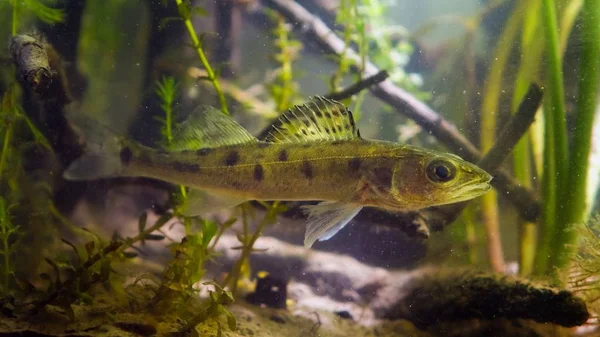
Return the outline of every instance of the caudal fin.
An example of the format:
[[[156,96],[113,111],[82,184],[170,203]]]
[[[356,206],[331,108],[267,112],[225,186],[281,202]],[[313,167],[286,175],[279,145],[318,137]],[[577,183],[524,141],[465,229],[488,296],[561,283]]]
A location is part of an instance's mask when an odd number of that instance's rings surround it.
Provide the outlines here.
[[[120,137],[106,126],[77,110],[77,106],[73,106],[68,107],[67,117],[79,130],[86,140],[86,153],[72,163],[63,173],[63,177],[68,180],[91,180],[104,178],[121,176],[125,167],[124,162],[131,158],[131,152],[128,148],[124,148]]]

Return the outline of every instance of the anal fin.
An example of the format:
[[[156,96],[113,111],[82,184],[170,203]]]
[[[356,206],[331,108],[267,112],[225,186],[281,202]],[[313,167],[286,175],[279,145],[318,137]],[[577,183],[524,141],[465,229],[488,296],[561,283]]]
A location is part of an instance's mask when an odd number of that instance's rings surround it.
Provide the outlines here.
[[[308,214],[308,221],[305,236],[304,244],[306,248],[311,247],[317,240],[321,241],[328,240],[340,231],[364,206],[350,203],[325,201],[318,204],[305,206],[302,207],[305,213]]]
[[[185,202],[181,210],[181,213],[186,216],[197,216],[209,212],[232,207],[236,206],[248,200],[245,199],[233,197],[229,195],[216,192],[212,192],[196,189],[191,189],[188,194]]]

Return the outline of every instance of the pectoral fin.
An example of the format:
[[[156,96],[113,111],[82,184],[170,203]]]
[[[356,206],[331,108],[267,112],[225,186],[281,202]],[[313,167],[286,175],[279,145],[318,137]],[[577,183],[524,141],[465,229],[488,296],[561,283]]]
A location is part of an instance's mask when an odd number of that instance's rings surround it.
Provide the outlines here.
[[[191,189],[188,194],[187,198],[181,210],[181,213],[186,216],[196,216],[205,213],[222,209],[233,207],[238,205],[248,200],[240,198],[236,198],[229,195],[201,190],[195,189]]]
[[[339,202],[332,202],[326,201],[315,205],[303,206],[303,209],[308,216],[308,220],[304,243],[305,247],[310,248],[317,240],[321,241],[328,240],[338,232],[362,209],[363,205]]]

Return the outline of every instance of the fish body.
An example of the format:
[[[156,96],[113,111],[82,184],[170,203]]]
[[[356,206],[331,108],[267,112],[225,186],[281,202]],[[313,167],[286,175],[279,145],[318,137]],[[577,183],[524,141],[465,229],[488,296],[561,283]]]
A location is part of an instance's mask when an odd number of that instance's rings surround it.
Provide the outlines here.
[[[266,140],[260,142],[231,119],[215,109],[203,107],[190,116],[191,120],[175,133],[182,137],[170,151],[155,150],[122,138],[113,138],[110,154],[100,151],[92,152],[74,163],[65,173],[65,178],[77,180],[117,176],[150,177],[192,188],[188,209],[188,214],[200,214],[205,211],[235,205],[248,200],[316,200],[322,203],[308,207],[309,221],[305,243],[308,247],[316,240],[330,238],[364,207],[375,207],[393,211],[414,210],[471,199],[489,190],[491,177],[488,173],[454,155],[396,143],[363,139],[355,125],[350,111],[340,103],[318,97],[303,105],[292,108],[285,114]]]

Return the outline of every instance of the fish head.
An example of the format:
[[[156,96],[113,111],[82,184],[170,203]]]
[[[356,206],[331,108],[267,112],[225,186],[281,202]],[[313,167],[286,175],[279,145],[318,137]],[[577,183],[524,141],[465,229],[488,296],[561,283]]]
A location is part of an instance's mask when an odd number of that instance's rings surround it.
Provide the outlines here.
[[[454,203],[471,199],[480,196],[491,189],[490,183],[492,176],[482,169],[473,164],[468,162],[453,154],[437,153],[427,151],[407,155],[398,161],[394,166],[389,193],[400,209],[419,209],[439,205]]]

